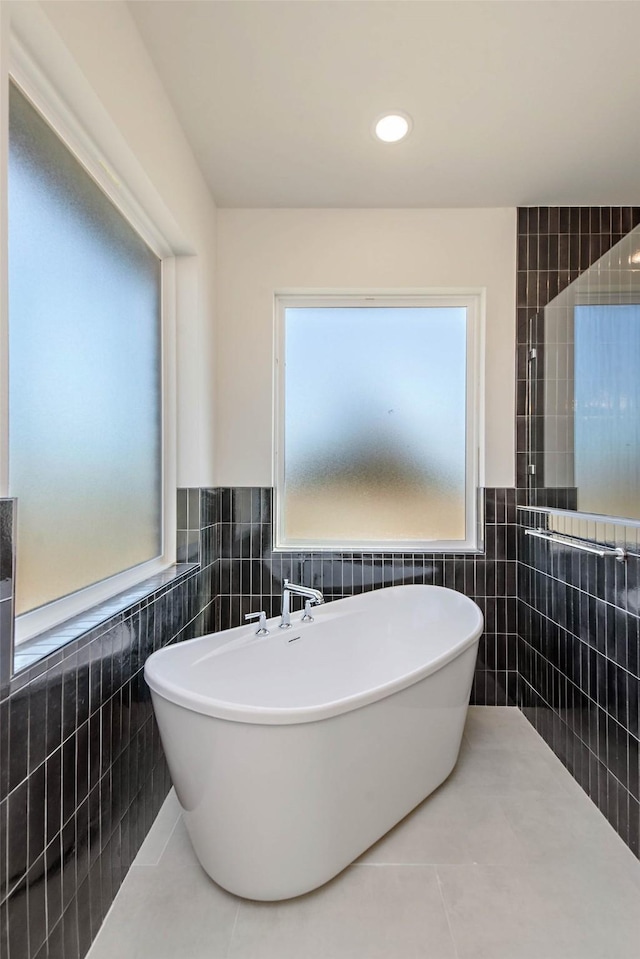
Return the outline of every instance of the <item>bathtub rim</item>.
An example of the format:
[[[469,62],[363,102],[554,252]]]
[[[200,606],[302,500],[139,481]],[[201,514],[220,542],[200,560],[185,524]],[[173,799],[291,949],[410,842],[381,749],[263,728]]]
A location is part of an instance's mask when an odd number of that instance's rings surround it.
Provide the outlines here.
[[[426,584],[407,584],[409,588],[429,589],[454,594],[458,599],[473,606],[477,625],[472,630],[444,652],[411,671],[387,682],[366,689],[352,695],[310,706],[279,707],[257,706],[234,703],[206,696],[170,680],[165,674],[165,665],[170,661],[172,653],[191,644],[222,637],[243,627],[206,634],[176,646],[168,646],[154,653],[145,663],[144,676],[153,694],[188,710],[217,719],[254,725],[288,725],[315,722],[337,716],[376,702],[411,686],[446,666],[479,641],[484,628],[483,613],[475,602],[464,594],[450,588]],[[407,586],[394,586],[344,598],[328,605],[334,607],[341,603],[389,590],[403,590]],[[239,635],[220,644],[219,652],[228,644],[243,641],[243,637]],[[254,637],[244,637],[244,642],[252,642]],[[274,623],[279,617],[273,617],[268,623]]]

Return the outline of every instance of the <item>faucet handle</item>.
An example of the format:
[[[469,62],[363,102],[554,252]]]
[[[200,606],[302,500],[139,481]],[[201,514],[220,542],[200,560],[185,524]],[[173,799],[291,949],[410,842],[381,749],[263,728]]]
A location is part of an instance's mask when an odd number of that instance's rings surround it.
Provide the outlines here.
[[[245,620],[250,620],[259,619],[258,628],[255,635],[261,636],[265,636],[269,634],[269,631],[266,626],[266,615],[265,611],[261,611],[250,613],[245,615]]]
[[[301,619],[302,622],[313,622],[314,618],[311,614],[311,599],[306,599],[305,604],[304,613]]]

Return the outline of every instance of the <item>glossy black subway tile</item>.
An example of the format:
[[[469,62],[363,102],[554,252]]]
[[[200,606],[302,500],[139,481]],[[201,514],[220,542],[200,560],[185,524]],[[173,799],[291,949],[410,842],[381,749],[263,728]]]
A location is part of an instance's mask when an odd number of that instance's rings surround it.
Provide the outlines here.
[[[169,788],[169,777],[141,671],[147,654],[165,644],[197,634],[240,624],[246,612],[264,608],[267,616],[278,615],[284,576],[314,584],[333,599],[383,585],[417,582],[449,585],[475,598],[486,612],[487,624],[472,690],[473,703],[504,705],[520,702],[538,729],[570,760],[576,779],[591,782],[592,757],[596,758],[606,788],[607,729],[616,731],[609,753],[619,766],[625,747],[633,754],[633,726],[621,722],[621,682],[638,663],[637,629],[627,627],[625,644],[616,642],[615,673],[591,663],[581,634],[582,594],[578,583],[557,592],[565,610],[561,638],[547,618],[545,582],[532,589],[534,566],[518,562],[516,503],[523,502],[523,490],[486,490],[485,554],[470,555],[339,553],[278,553],[273,550],[273,492],[269,487],[179,492],[178,509],[186,533],[195,533],[203,572],[194,572],[106,626],[90,641],[85,659],[79,643],[44,671],[43,694],[29,690],[30,679],[0,706],[7,716],[15,709],[14,732],[26,751],[14,745],[14,792],[0,794],[0,816],[19,824],[24,814],[24,835],[30,837],[27,762],[43,755],[31,788],[44,814],[34,820],[31,847],[12,838],[9,858],[15,895],[0,900],[1,916],[19,915],[21,881],[38,902],[34,868],[43,857],[48,908],[47,946],[49,955],[83,956]],[[637,790],[637,775],[629,765],[616,793],[616,822],[621,823],[622,790]],[[40,715],[39,695],[44,701],[45,737],[34,731],[30,753],[30,717]],[[2,745],[11,768],[11,722]],[[633,695],[637,701],[637,685],[627,692],[627,719]],[[617,595],[630,596],[628,582],[617,585]],[[564,675],[553,662],[552,649],[561,658]],[[570,647],[575,639],[581,648],[576,662]],[[517,600],[519,575],[525,598]],[[8,918],[0,935],[10,936]],[[545,610],[540,614],[535,607],[536,596]],[[542,549],[531,556],[548,557]]]
[[[336,552],[278,552],[273,549],[273,490],[269,488],[220,489],[218,596],[215,625],[223,629],[241,624],[245,609],[265,608],[268,615],[278,615],[284,577],[299,580],[322,590],[326,599],[333,600],[374,588],[403,583],[423,583],[449,586],[477,599],[487,614],[486,628],[495,640],[497,636],[514,650],[509,662],[516,662],[517,626],[516,590],[517,586],[516,491],[512,489],[484,489],[485,522],[483,526],[484,554],[455,554]],[[517,679],[510,676],[488,681],[491,702],[515,702]],[[487,688],[487,677],[483,676],[474,689],[474,702],[484,702],[478,690]],[[510,667],[500,671],[509,674],[516,671]]]
[[[100,626],[85,616],[88,629],[80,638],[70,629],[71,642],[48,653],[53,644],[40,639],[34,646],[45,656],[12,679],[0,690],[0,917],[0,950],[7,948],[22,959],[84,956],[169,788],[170,781],[142,672],[145,658],[154,650],[211,624],[217,592],[214,568],[218,561],[216,534],[210,535],[220,513],[220,491],[178,491],[178,518],[209,564],[206,576],[195,569],[167,578],[155,577],[152,593],[130,592],[130,607],[115,606],[112,616],[105,605]],[[5,618],[0,619],[0,646],[7,651]]]
[[[632,813],[638,735],[637,680],[639,666],[637,597],[640,593],[638,562],[633,556],[624,564],[556,548],[540,541],[532,542],[521,533],[518,542],[519,607],[518,611],[520,707],[633,850],[638,855],[637,822]],[[534,463],[539,483],[543,477],[541,457],[536,453],[540,426],[528,405],[526,357],[531,345],[543,356],[545,327],[535,319],[542,307],[640,221],[639,207],[566,208],[519,209],[517,260],[518,290],[517,341],[519,363],[516,394],[517,486],[527,492],[520,505],[576,509],[576,489],[538,489],[531,486],[528,463]],[[520,526],[540,526],[540,513],[519,511]]]

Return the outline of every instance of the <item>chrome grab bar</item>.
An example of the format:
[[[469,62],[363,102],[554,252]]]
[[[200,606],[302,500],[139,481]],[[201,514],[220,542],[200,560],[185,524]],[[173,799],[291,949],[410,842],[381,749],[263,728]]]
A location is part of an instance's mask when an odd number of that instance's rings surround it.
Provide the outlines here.
[[[602,557],[609,556],[615,556],[618,562],[625,562],[628,555],[627,551],[622,547],[618,547],[612,548],[556,533],[547,531],[541,528],[533,529],[525,529],[525,535],[534,537],[567,546]]]

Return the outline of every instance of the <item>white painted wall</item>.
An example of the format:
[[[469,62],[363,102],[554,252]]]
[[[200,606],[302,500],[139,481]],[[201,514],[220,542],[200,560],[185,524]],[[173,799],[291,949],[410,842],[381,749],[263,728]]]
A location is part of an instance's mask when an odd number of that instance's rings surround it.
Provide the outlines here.
[[[177,262],[177,340],[176,349],[177,403],[177,485],[211,485],[214,480],[214,420],[213,387],[215,309],[215,204],[125,2],[118,0],[103,2],[7,3],[16,33],[56,88],[61,88],[70,107],[98,144],[113,169],[158,224],[174,252],[185,257]]]
[[[218,286],[216,480],[218,485],[271,485],[272,477],[273,293],[294,289],[406,289],[446,287],[486,287],[485,485],[512,486],[514,482],[516,210],[512,209],[360,210],[258,210],[224,209],[218,211]]]
[[[62,3],[8,3],[12,17],[28,38],[29,49],[54,82],[61,78],[71,93],[71,106],[106,153],[116,171],[157,218],[173,249],[187,258],[178,264],[177,383],[177,485],[269,485],[272,481],[273,293],[281,289],[479,287],[487,288],[487,326],[485,482],[489,485],[512,485],[514,477],[515,210],[217,210],[127,7],[121,0]]]

